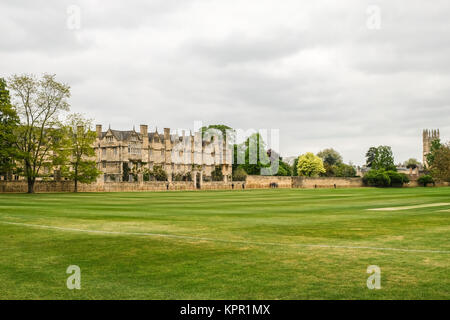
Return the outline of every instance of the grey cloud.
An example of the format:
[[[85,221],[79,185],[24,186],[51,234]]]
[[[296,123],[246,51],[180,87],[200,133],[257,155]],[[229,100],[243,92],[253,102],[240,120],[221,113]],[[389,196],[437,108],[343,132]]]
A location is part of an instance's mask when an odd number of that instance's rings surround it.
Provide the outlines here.
[[[128,129],[145,122],[151,127],[192,128],[194,120],[201,120],[205,123],[224,123],[235,128],[279,128],[281,133],[281,154],[286,156],[333,147],[342,152],[345,160],[362,164],[366,150],[372,145],[391,144],[398,162],[413,157],[421,158],[421,129],[439,127],[445,140],[450,140],[449,22],[450,6],[447,1],[349,1],[345,3],[324,0],[312,3],[294,0],[280,2],[268,0],[231,1],[119,1],[66,0],[28,1],[19,0],[0,3],[0,28],[4,31],[0,45],[0,77],[6,77],[14,73],[56,73],[58,78],[72,86],[72,111],[85,113],[99,122],[117,129]],[[82,28],[74,32],[66,28],[66,9],[69,4],[79,5],[82,11]],[[376,3],[381,7],[382,22],[380,31],[366,29],[366,6]]]
[[[254,62],[278,59],[292,54],[300,50],[303,46],[301,34],[290,30],[281,29],[275,30],[269,34],[265,34],[257,38],[238,33],[232,33],[225,38],[216,40],[198,39],[193,42],[188,44],[185,50],[189,53],[203,59],[209,60],[220,65],[224,65],[237,63]]]

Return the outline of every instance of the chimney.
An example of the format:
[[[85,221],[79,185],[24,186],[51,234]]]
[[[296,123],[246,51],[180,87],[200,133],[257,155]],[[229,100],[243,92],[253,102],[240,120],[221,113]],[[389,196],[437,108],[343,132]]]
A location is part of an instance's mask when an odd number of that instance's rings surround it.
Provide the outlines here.
[[[144,137],[148,136],[148,126],[146,125],[140,125],[140,134]]]
[[[148,126],[146,125],[140,125],[140,133],[142,137],[143,146],[142,144],[142,146],[144,150],[144,152],[148,152],[149,139],[148,132]],[[148,157],[148,155],[147,154],[143,154],[143,158]]]
[[[96,126],[96,130],[97,138],[99,138],[100,140],[102,133],[102,126],[101,124],[97,124]]]
[[[171,140],[170,139],[170,128],[164,128],[164,139],[167,141]]]

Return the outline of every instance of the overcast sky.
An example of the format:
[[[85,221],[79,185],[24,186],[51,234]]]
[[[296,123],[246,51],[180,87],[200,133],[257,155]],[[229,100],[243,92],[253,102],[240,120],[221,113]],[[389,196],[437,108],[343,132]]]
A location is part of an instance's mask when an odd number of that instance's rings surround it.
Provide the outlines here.
[[[84,113],[98,123],[117,129],[132,129],[133,125],[148,124],[153,132],[154,127],[193,128],[195,120],[207,124],[226,124],[234,128],[280,128],[282,157],[332,147],[340,151],[346,161],[363,164],[365,151],[372,145],[392,145],[396,163],[414,157],[421,160],[423,128],[440,128],[442,140],[450,141],[450,0],[421,1],[403,0],[306,1],[294,0],[178,0],[128,1],[104,0],[1,0],[0,5],[0,77],[7,77],[14,73],[55,73],[58,80],[70,84],[72,95],[70,101],[72,111]]]

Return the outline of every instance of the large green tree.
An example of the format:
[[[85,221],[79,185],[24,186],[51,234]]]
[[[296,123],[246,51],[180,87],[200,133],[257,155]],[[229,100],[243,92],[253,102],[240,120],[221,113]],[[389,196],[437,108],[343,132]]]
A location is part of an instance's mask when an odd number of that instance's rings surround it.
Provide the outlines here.
[[[334,165],[333,168],[333,172],[335,177],[355,177],[356,175],[356,170],[354,166],[350,164],[339,163],[341,164]]]
[[[27,179],[28,185],[28,193],[34,193],[34,187],[36,179],[42,172],[43,167],[47,167],[49,171],[60,156],[60,152],[63,147],[62,143],[64,135],[59,117],[60,113],[69,110],[69,104],[67,100],[70,96],[70,87],[66,84],[57,82],[54,75],[44,74],[41,78],[31,75],[14,75],[9,79],[8,84],[12,91],[15,105],[21,120],[17,133],[16,147],[20,150],[24,172]]]
[[[430,151],[426,156],[428,167],[432,167],[434,162],[436,152],[442,147],[442,145],[440,141],[440,139],[436,139],[431,142]]]
[[[430,169],[432,176],[440,180],[446,181],[450,182],[450,143],[442,144],[439,149],[434,151],[433,161]]]
[[[411,158],[406,161],[405,161],[403,165],[407,168],[412,169],[416,169],[420,164],[420,163],[417,159],[413,158]]]
[[[327,148],[317,153],[317,156],[321,158],[324,164],[327,164],[331,166],[339,164],[343,162],[343,159],[341,155],[337,151],[332,148]]]
[[[215,129],[221,132],[224,140],[226,140],[226,134],[228,130],[232,130],[232,128],[226,125],[218,124],[217,125],[213,125],[205,126],[201,128],[202,134],[205,135],[209,129]]]
[[[93,146],[96,139],[96,132],[92,130],[92,121],[84,118],[81,114],[72,114],[68,116],[65,128],[66,132],[66,142],[64,149],[67,159],[62,166],[62,174],[74,182],[74,192],[78,192],[78,183],[93,183],[101,173],[97,168],[95,158],[95,152]]]
[[[278,173],[277,171],[276,176],[291,176],[292,174],[292,167],[287,163],[283,161],[281,157],[280,156],[279,162]]]
[[[372,167],[375,160],[377,156],[378,148],[376,147],[370,147],[368,151],[367,150],[365,157],[366,155],[366,166],[370,168]]]
[[[270,159],[266,149],[266,145],[259,133],[255,133],[248,138],[241,146],[237,146],[237,151],[235,154],[236,159],[236,163],[238,163],[237,159],[239,152],[244,154],[245,163],[239,165],[245,170],[245,172],[250,175],[261,175],[261,169],[270,167]]]
[[[11,104],[9,92],[7,89],[6,81],[2,78],[0,78],[0,174],[10,178],[12,173],[15,168],[15,161],[18,155],[18,151],[16,147],[16,137],[15,132],[17,129],[19,122],[19,118],[15,110]]]
[[[319,157],[310,152],[306,153],[307,154],[302,155],[298,158],[297,171],[299,176],[315,177],[320,175],[321,173],[325,173],[326,171],[324,167],[322,159]]]
[[[396,167],[394,163],[394,159],[392,150],[390,146],[381,146],[377,147],[371,147],[366,154],[366,164],[369,168],[377,170],[381,169],[388,170],[396,170]]]
[[[298,172],[297,168],[298,164],[298,159],[299,159],[298,157],[296,158],[295,159],[291,168],[292,168],[292,175],[294,176],[298,176]]]

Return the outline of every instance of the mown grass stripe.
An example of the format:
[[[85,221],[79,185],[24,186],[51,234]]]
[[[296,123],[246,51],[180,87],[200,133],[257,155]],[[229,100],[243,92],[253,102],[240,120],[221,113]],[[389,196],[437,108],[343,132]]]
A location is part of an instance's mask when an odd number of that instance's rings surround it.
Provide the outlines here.
[[[391,248],[381,247],[359,246],[330,245],[326,244],[303,244],[291,243],[293,244],[285,243],[263,242],[239,240],[219,239],[187,236],[183,235],[163,234],[143,232],[142,233],[134,232],[105,231],[101,230],[92,230],[73,228],[58,227],[54,226],[32,224],[12,222],[0,221],[0,223],[5,224],[29,227],[48,229],[62,231],[77,232],[81,232],[99,234],[121,235],[128,236],[149,236],[170,238],[190,240],[215,242],[239,244],[267,246],[292,246],[297,247],[318,248],[341,249],[362,249],[366,250],[389,251],[411,252],[424,253],[438,253],[449,254],[450,251],[440,250],[415,249]]]

